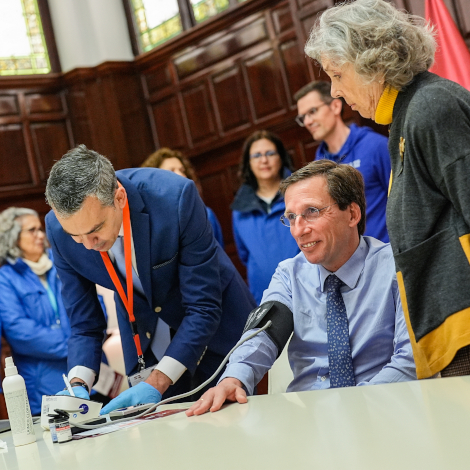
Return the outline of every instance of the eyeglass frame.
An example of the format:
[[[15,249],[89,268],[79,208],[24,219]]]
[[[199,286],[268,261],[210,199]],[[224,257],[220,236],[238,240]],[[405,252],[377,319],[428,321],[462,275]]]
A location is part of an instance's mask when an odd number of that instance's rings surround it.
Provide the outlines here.
[[[313,207],[309,207],[305,209],[303,213],[299,214],[289,213],[289,215],[294,216],[294,223],[292,226],[290,223],[287,225],[285,221],[286,220],[289,222],[289,220],[286,216],[286,214],[283,214],[280,218],[281,223],[285,226],[289,228],[295,226],[295,221],[300,215],[305,221],[305,222],[310,223],[318,219],[320,215],[320,212],[328,208],[338,204],[339,203],[334,203],[332,204],[324,207],[320,209]],[[313,218],[312,220],[308,220],[305,214],[309,209],[314,209],[314,213],[316,214]]]
[[[304,121],[306,116],[308,115],[313,116],[317,113],[320,108],[331,103],[323,103],[318,106],[310,108],[310,110],[306,113],[301,115],[297,115],[295,118],[296,123],[301,127],[305,127]]]
[[[262,157],[271,158],[269,157],[279,156],[279,152],[276,150],[268,150],[264,153],[258,152],[249,155],[250,160],[254,159],[256,160]]]
[[[23,229],[19,232],[21,233],[26,232],[34,236],[38,236],[36,235],[40,232],[42,232],[44,235],[46,230],[41,227],[33,227],[28,229]]]

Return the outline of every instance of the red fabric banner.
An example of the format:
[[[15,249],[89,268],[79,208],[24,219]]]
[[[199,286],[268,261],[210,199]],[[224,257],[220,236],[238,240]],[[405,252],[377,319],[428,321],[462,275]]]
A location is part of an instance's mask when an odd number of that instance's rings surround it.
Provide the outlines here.
[[[445,5],[443,0],[425,0],[425,18],[435,26],[437,34],[437,42],[438,46],[435,58],[435,62],[430,71],[440,76],[456,82],[470,91],[470,52],[464,40]]]

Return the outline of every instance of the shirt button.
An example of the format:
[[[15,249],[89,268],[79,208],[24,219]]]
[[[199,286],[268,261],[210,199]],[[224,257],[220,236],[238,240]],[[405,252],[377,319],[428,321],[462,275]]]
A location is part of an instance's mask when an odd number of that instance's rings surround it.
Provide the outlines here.
[[[150,332],[146,332],[146,335],[149,340],[151,337],[152,336]]]
[[[324,377],[323,375],[321,378],[321,381],[325,381],[326,379],[325,375]]]
[[[159,306],[158,306],[153,310],[157,313],[161,312],[162,308]]]

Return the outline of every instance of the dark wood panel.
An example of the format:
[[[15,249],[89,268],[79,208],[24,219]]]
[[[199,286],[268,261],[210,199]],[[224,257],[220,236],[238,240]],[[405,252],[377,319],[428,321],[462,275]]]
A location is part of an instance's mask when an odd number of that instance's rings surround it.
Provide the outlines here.
[[[280,45],[280,52],[287,79],[289,94],[289,102],[294,104],[293,95],[302,87],[310,81],[309,78],[305,62],[306,61],[305,56],[301,51],[300,46],[297,39],[292,39]]]
[[[177,96],[172,96],[169,98],[152,104],[152,111],[159,147],[169,147],[175,149],[185,149],[188,145],[185,133],[182,114]]]
[[[282,78],[279,71],[279,67],[275,60],[274,54],[274,50],[269,50],[245,61],[245,65],[246,73],[248,78],[250,94],[252,98],[256,121],[284,110],[286,106],[283,97],[283,87]]]
[[[64,111],[62,96],[58,94],[41,94],[35,93],[33,94],[26,94],[25,97],[26,109],[29,114],[39,113],[60,112]]]
[[[281,7],[273,9],[272,13],[272,17],[275,31],[276,35],[279,35],[290,29],[294,27],[293,19],[291,11],[288,5],[282,5]]]
[[[229,30],[215,35],[205,40],[203,44],[196,47],[191,47],[179,55],[174,60],[174,64],[179,77],[182,78],[194,73],[214,63],[236,54],[250,46],[252,46],[261,41],[268,38],[268,34],[264,17],[256,19],[259,15],[254,16],[255,21],[241,28],[237,29],[238,24]]]
[[[183,90],[182,95],[186,117],[193,145],[196,145],[216,136],[213,113],[206,82],[201,82],[194,85],[189,89]]]
[[[147,85],[148,93],[152,94],[165,88],[172,84],[171,73],[169,67],[169,63],[154,69],[143,75]]]
[[[39,171],[40,180],[45,183],[49,172],[55,161],[59,160],[71,147],[67,131],[66,122],[35,123],[31,125],[31,132],[35,154]]]
[[[117,102],[116,111],[119,115],[119,125],[125,147],[125,155],[122,156],[126,161],[122,163],[122,167],[135,167],[140,165],[144,161],[147,156],[155,150],[149,119],[140,81],[138,76],[126,74],[120,77],[115,77],[114,82],[114,88],[115,98]]]
[[[87,98],[86,93],[81,86],[74,85],[69,88],[66,94],[66,98],[69,111],[69,115],[71,123],[72,131],[74,137],[75,145],[84,144],[89,148],[93,148],[93,140],[91,130],[91,122],[87,110]]]
[[[0,116],[5,116],[18,115],[19,111],[18,100],[16,96],[12,95],[0,95]]]
[[[33,184],[32,174],[29,166],[27,152],[23,130],[23,125],[14,125],[0,126],[0,186],[3,189],[11,186],[27,184]]]
[[[245,125],[250,125],[250,120],[249,105],[245,88],[243,78],[239,64],[236,64],[220,73],[215,74],[212,78],[212,84],[214,91],[217,109],[220,121],[220,126],[223,133],[226,133]]]

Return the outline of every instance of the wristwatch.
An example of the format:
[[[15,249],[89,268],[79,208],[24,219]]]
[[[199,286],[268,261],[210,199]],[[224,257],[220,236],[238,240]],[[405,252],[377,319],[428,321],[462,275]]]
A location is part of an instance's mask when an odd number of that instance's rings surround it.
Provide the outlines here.
[[[70,383],[70,386],[73,387],[80,386],[84,388],[88,392],[86,393],[91,393],[90,392],[86,383],[82,382],[75,381],[75,382]]]

